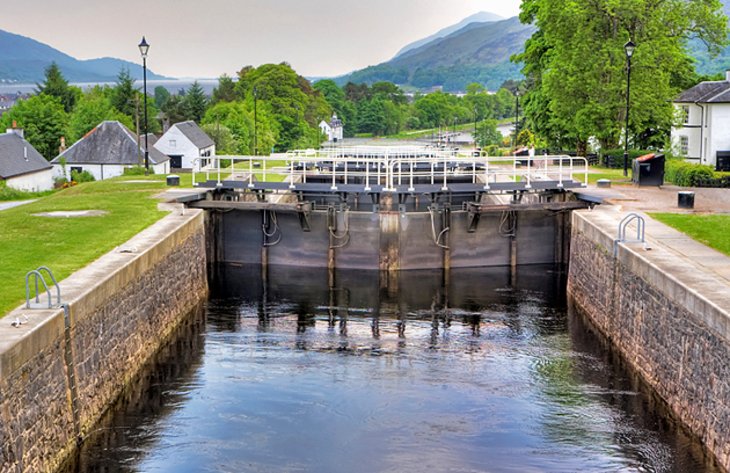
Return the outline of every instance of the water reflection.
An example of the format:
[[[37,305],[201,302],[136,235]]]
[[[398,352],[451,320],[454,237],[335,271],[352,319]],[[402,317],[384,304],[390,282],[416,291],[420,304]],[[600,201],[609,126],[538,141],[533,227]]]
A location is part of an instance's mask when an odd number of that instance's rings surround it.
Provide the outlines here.
[[[563,271],[552,267],[524,267],[516,274],[502,268],[455,270],[447,277],[440,271],[404,272],[395,279],[375,272],[331,272],[309,269],[220,266],[211,273],[212,296],[207,305],[204,332],[195,321],[175,345],[182,350],[169,352],[139,383],[140,389],[125,398],[116,412],[86,443],[71,471],[316,471],[320,472],[483,471],[618,471],[715,472],[696,442],[682,433],[640,382],[628,372],[577,315],[566,311]]]

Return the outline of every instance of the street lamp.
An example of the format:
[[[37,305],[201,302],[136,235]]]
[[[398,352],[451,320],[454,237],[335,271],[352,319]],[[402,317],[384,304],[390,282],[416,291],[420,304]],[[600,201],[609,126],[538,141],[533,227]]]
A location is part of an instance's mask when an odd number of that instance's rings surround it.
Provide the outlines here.
[[[149,48],[149,45],[146,41],[144,36],[138,46],[143,60],[143,79],[144,101],[144,122],[145,144],[145,175],[149,175],[149,158],[148,135],[148,123],[147,100],[147,91],[146,68],[146,60]]]
[[[520,94],[518,90],[515,93],[516,100],[515,123],[515,133],[514,144],[513,148],[517,149],[517,143],[519,132],[519,98]]]
[[[253,87],[254,109],[254,156],[257,156],[257,90],[256,86]]]
[[[629,129],[630,98],[630,88],[631,66],[631,59],[636,46],[630,39],[624,46],[627,62],[627,81],[626,104],[625,142],[623,174],[623,175],[628,177],[628,151]]]

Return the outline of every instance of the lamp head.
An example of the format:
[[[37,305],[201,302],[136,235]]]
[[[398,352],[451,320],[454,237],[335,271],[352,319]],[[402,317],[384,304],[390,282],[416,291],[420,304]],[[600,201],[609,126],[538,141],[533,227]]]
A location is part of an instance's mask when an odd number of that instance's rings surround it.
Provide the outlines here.
[[[145,38],[143,35],[143,37],[139,45],[138,45],[142,58],[146,58],[147,56],[150,45],[147,43]]]
[[[632,41],[628,41],[624,46],[625,51],[627,58],[631,58],[633,54],[636,47],[636,46]]]

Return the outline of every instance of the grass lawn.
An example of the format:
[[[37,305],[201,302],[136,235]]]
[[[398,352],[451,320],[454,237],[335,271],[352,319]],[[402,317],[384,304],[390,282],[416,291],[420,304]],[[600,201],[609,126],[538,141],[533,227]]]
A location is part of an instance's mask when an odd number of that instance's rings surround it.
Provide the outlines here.
[[[601,179],[608,179],[612,181],[612,184],[632,184],[630,171],[628,176],[624,178],[623,169],[606,168],[597,166],[590,166],[588,177],[589,184],[594,184]]]
[[[706,215],[684,214],[662,213],[650,213],[651,217],[684,233],[696,240],[725,254],[730,256],[730,215]]]
[[[57,279],[61,280],[122,243],[163,217],[166,213],[157,210],[157,200],[151,197],[165,188],[164,176],[125,176],[111,180],[82,184],[75,187],[53,193],[32,203],[0,212],[0,255],[0,317],[21,304],[25,299],[24,277],[27,272],[43,265],[48,266],[54,273]],[[34,213],[67,210],[102,210],[109,213],[98,217],[62,218],[36,217]],[[148,180],[150,183],[124,183],[130,180]]]

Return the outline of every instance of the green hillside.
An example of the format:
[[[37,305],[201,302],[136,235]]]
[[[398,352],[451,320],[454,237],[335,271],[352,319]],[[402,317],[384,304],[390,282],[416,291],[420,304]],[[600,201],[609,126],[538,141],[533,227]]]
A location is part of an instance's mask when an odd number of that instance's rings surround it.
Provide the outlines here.
[[[373,83],[379,81],[387,81],[422,88],[441,86],[447,91],[463,91],[469,83],[478,82],[495,91],[505,80],[521,78],[520,66],[510,62],[510,56],[522,50],[525,40],[529,38],[534,31],[533,27],[520,24],[518,17],[502,21],[483,23],[472,23],[454,33],[403,53],[387,62],[358,71],[334,80],[341,85],[349,81],[360,83]]]

